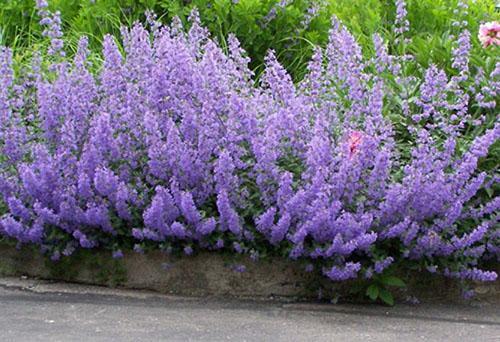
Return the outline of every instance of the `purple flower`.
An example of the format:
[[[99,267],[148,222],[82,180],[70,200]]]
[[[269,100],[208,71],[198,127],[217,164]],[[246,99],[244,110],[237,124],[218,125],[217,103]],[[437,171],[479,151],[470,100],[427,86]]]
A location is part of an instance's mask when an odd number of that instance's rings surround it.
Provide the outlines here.
[[[61,257],[61,255],[59,251],[55,251],[50,257],[50,260],[54,262],[59,261]]]
[[[124,254],[123,253],[120,249],[118,250],[113,251],[112,255],[113,259],[120,259],[124,257]]]
[[[189,246],[185,246],[183,252],[184,250],[184,254],[189,256],[193,254],[193,251],[192,247]]]
[[[379,274],[383,272],[383,270],[390,266],[393,263],[394,259],[393,257],[388,257],[384,259],[376,262],[375,261],[374,267],[374,271]]]
[[[139,254],[144,254],[144,250],[143,249],[139,244],[135,244],[133,248],[134,251]]]
[[[408,13],[406,8],[406,4],[404,0],[397,0],[396,3],[396,16],[395,25],[396,27],[395,32],[398,34],[404,34],[405,32],[409,31],[409,22],[407,19],[407,15]]]
[[[470,290],[466,290],[462,291],[462,296],[464,299],[468,300],[472,299],[475,295],[475,291],[472,289]]]
[[[234,265],[231,267],[234,272],[241,273],[246,272],[246,266],[242,264],[237,264],[239,265]]]
[[[250,256],[251,260],[255,262],[259,260],[260,259],[260,255],[258,251],[252,250],[250,252]]]
[[[221,239],[217,239],[217,240],[214,247],[216,248],[214,249],[222,249],[224,246],[224,241]]]
[[[42,9],[48,7],[48,2],[45,0],[37,0],[36,2],[36,6],[38,9]]]
[[[357,277],[357,274],[361,268],[361,264],[359,263],[347,262],[344,267],[334,266],[330,269],[323,272],[329,278],[334,281],[341,281]]]
[[[219,212],[220,218],[220,227],[222,231],[228,230],[232,233],[238,236],[241,234],[242,229],[239,217],[230,204],[227,192],[223,191],[225,192],[218,194],[217,201],[217,207]]]
[[[236,253],[240,254],[244,253],[242,252],[244,251],[242,245],[237,242],[233,242],[233,248]]]

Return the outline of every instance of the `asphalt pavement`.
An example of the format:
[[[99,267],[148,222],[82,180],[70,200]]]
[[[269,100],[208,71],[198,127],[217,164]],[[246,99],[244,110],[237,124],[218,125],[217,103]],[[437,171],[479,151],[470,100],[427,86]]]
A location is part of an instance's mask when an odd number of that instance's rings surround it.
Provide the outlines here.
[[[14,278],[0,278],[0,341],[200,341],[405,341],[500,341],[500,311],[498,305],[483,303],[475,303],[464,305],[429,304],[413,305],[399,304],[392,308],[376,305],[360,305],[330,304],[211,298],[185,298],[140,291],[124,290]]]

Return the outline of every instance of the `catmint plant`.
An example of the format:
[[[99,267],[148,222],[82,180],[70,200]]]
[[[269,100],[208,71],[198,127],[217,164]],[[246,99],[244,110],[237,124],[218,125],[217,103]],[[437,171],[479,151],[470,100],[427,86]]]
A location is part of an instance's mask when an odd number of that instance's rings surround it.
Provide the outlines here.
[[[13,76],[11,51],[0,49],[0,187],[1,203],[0,234],[21,243],[34,243],[56,260],[81,248],[109,249],[115,259],[123,257],[122,250],[131,249],[141,253],[150,248],[167,249],[190,255],[201,249],[247,253],[254,259],[270,253],[282,253],[294,260],[304,260],[333,281],[376,277],[393,267],[417,266],[450,277],[479,281],[495,281],[497,274],[480,268],[483,259],[499,256],[500,237],[498,221],[499,197],[495,193],[486,201],[479,193],[498,183],[499,176],[480,171],[479,165],[500,137],[498,120],[468,141],[463,133],[484,118],[471,115],[468,85],[471,74],[469,54],[472,36],[466,29],[458,36],[452,63],[456,73],[450,76],[434,64],[423,70],[421,79],[410,78],[403,71],[411,59],[391,54],[381,36],[374,36],[375,57],[364,59],[358,42],[339,20],[333,17],[328,46],[316,49],[304,80],[296,85],[271,50],[266,57],[266,70],[256,83],[248,59],[235,37],[229,36],[226,53],[201,25],[196,10],[190,15],[190,29],[185,31],[179,19],[164,27],[149,16],[153,32],[138,24],[122,29],[121,38],[106,36],[103,41],[103,66],[95,75],[90,70],[87,38],[81,38],[73,61],[64,60],[59,17],[48,12],[45,1],[37,2],[51,44],[48,55],[58,53],[61,58],[35,62],[27,76]],[[499,66],[490,74],[478,73],[476,98],[488,109],[497,108]],[[401,37],[409,30],[404,1],[397,1],[396,34]],[[403,113],[404,124],[392,122],[390,110]],[[401,85],[415,85],[411,98],[400,93]]]

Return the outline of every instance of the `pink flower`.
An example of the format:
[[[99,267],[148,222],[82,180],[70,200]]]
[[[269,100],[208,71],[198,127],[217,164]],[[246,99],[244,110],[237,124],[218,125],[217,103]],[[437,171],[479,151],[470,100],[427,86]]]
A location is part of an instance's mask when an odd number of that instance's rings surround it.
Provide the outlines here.
[[[350,135],[348,139],[348,143],[350,155],[351,156],[357,153],[359,145],[362,143],[363,137],[363,133],[358,131],[353,131]]]
[[[478,37],[482,44],[485,48],[491,45],[495,45],[500,46],[500,23],[496,21],[480,25]]]

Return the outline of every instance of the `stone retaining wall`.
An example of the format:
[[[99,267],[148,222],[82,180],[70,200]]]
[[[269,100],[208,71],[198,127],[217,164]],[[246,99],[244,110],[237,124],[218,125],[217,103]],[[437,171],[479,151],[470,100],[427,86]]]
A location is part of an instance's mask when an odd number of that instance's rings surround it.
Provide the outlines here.
[[[26,276],[81,283],[129,288],[154,290],[158,292],[192,296],[232,296],[258,298],[281,297],[296,299],[310,299],[317,298],[320,291],[325,298],[337,298],[353,300],[351,292],[352,283],[334,284],[319,274],[304,272],[304,266],[280,257],[254,262],[245,257],[204,252],[193,256],[174,257],[160,252],[154,252],[143,255],[131,252],[125,254],[123,259],[113,260],[107,252],[85,251],[56,263],[49,261],[34,249],[26,247],[18,250],[10,246],[0,245],[0,275],[9,276]],[[404,275],[404,279],[409,279],[407,288],[397,291],[396,296],[400,301],[411,296],[417,297],[422,301],[461,301],[460,291],[456,282],[422,273]],[[479,300],[500,302],[500,285],[498,281],[492,284],[475,284]],[[233,268],[237,265],[245,265],[246,272],[236,272]]]

